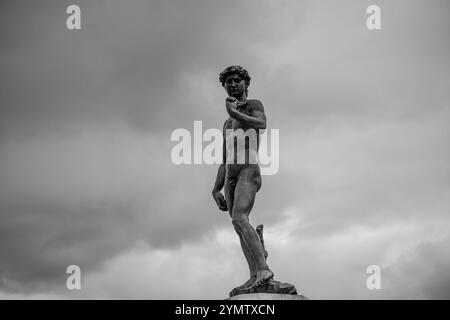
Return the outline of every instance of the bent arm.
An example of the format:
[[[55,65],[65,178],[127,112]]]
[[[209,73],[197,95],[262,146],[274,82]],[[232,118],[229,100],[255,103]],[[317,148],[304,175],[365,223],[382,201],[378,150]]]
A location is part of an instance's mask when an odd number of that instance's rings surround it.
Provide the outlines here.
[[[266,129],[266,117],[264,112],[264,108],[261,102],[258,101],[253,107],[253,109],[251,113],[251,116],[249,116],[240,112],[236,109],[232,109],[231,112],[231,116],[235,119],[239,121],[246,126],[250,128],[259,129]]]

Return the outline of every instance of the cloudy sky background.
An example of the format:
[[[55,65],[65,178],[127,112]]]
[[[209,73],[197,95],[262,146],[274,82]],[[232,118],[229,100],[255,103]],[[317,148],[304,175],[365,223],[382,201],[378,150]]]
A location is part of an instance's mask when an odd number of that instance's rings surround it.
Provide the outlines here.
[[[239,64],[248,69],[253,79],[248,95],[264,102],[269,126],[280,130],[280,169],[277,175],[265,176],[250,219],[254,225],[264,223],[269,262],[277,280],[294,284],[300,293],[312,299],[450,299],[450,128],[450,26],[448,15],[450,4],[447,0],[421,1],[203,1],[109,0],[87,1],[10,1],[0,3],[0,253],[0,298],[224,299],[232,288],[247,280],[247,267],[228,215],[218,211],[210,194],[218,165],[174,165],[171,161],[171,134],[176,127],[192,130],[194,120],[203,120],[203,128],[221,128],[227,114],[224,106],[225,92],[218,82],[218,74],[228,65]],[[371,3],[381,6],[382,31],[369,31],[366,27],[366,9]],[[82,291],[66,290],[66,268],[73,263],[82,269]],[[66,30],[66,7],[78,3],[82,11],[82,30]],[[373,264],[381,266],[381,290],[366,289],[366,267]]]

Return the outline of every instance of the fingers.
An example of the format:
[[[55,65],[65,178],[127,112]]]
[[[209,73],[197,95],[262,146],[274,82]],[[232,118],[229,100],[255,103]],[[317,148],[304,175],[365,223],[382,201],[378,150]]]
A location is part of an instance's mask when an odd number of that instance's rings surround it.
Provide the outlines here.
[[[221,211],[227,211],[227,206],[225,202],[225,204],[223,203],[219,203],[218,206]]]
[[[226,201],[223,196],[221,198],[220,196],[218,203],[219,201],[218,206],[219,204],[219,209],[223,211],[227,211],[228,210]]]
[[[224,197],[221,193],[219,193],[215,195],[214,198],[218,206],[221,211],[226,211],[228,210],[226,201]]]
[[[226,99],[226,101],[228,101],[233,102],[237,100],[236,98],[228,96]]]
[[[229,210],[228,209],[226,203],[221,203],[220,208],[219,206],[220,210],[225,211]]]

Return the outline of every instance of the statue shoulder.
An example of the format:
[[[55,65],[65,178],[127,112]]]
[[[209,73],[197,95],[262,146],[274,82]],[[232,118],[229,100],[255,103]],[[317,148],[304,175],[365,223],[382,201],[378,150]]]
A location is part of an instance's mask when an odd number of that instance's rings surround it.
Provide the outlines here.
[[[257,99],[250,99],[248,100],[249,104],[249,107],[253,110],[257,110],[264,111],[264,107],[261,101]]]

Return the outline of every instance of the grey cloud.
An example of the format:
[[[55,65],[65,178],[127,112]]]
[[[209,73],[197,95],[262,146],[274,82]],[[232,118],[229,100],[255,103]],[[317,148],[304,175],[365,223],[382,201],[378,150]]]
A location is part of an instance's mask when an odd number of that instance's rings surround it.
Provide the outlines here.
[[[0,17],[0,67],[4,79],[0,88],[0,265],[2,289],[11,292],[43,292],[63,280],[65,267],[73,262],[94,273],[104,262],[143,241],[151,247],[173,249],[229,224],[229,218],[217,210],[210,196],[216,172],[216,166],[175,166],[170,161],[170,133],[176,128],[192,129],[193,120],[203,120],[203,128],[220,128],[227,115],[222,105],[226,95],[218,82],[218,73],[229,64],[240,64],[248,68],[252,76],[250,96],[263,100],[271,128],[280,129],[281,171],[275,176],[265,176],[251,218],[254,223],[264,223],[269,228],[283,220],[287,209],[296,210],[302,218],[293,239],[305,241],[341,232],[355,225],[378,226],[409,219],[419,222],[427,217],[438,224],[447,223],[448,199],[448,126],[449,76],[448,1],[438,1],[429,6],[419,2],[381,2],[384,24],[381,33],[369,33],[364,26],[365,3],[350,1],[336,3],[249,1],[104,1],[80,2],[83,18],[82,31],[71,32],[65,29],[65,4],[59,1],[3,2]],[[438,290],[433,296],[446,293]]]
[[[450,259],[447,253],[450,248],[450,237],[446,237],[435,241],[425,241],[418,245],[412,253],[402,255],[390,266],[382,270],[386,290],[392,298],[401,299],[444,299],[448,300],[450,297]]]

